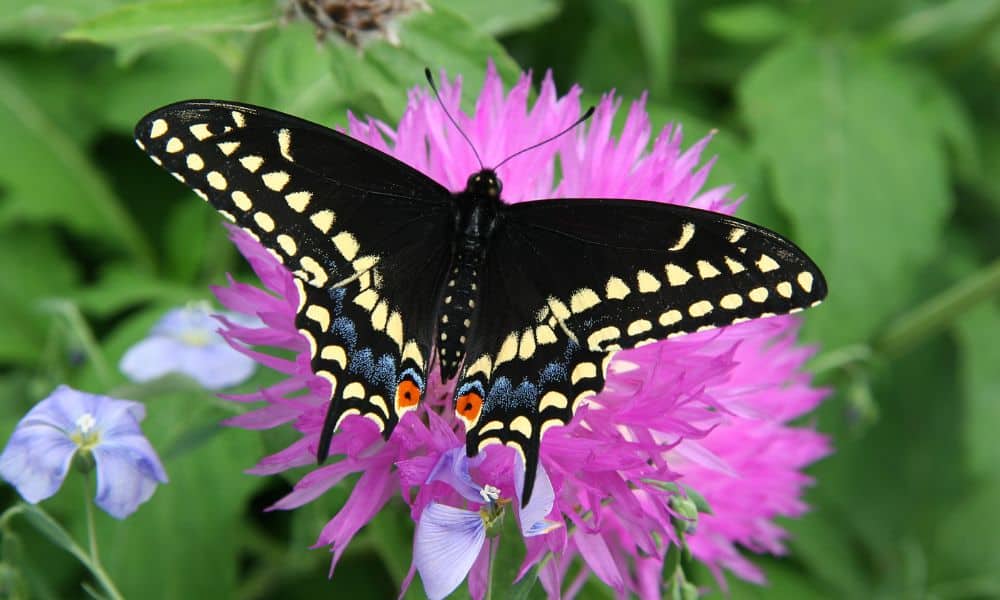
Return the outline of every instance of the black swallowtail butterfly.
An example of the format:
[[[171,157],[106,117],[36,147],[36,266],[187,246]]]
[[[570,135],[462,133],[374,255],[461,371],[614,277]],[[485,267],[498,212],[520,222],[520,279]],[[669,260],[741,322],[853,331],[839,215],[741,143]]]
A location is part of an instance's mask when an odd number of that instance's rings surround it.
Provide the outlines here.
[[[325,460],[332,434],[347,415],[371,418],[387,439],[405,412],[417,408],[435,352],[445,381],[459,374],[454,399],[457,416],[464,422],[469,456],[494,443],[510,444],[523,457],[526,468],[522,503],[531,497],[543,433],[550,427],[569,423],[581,402],[603,389],[606,369],[615,352],[683,334],[800,310],[825,298],[826,282],[816,265],[793,243],[766,229],[732,217],[687,207],[635,200],[551,199],[508,205],[501,200],[501,182],[492,168],[473,173],[463,191],[455,194],[408,165],[346,135],[280,112],[233,102],[196,99],[163,107],[142,118],[135,129],[136,142],[152,159],[264,245],[294,274],[300,297],[296,325],[311,347],[313,373],[330,382],[331,398],[316,456]]]

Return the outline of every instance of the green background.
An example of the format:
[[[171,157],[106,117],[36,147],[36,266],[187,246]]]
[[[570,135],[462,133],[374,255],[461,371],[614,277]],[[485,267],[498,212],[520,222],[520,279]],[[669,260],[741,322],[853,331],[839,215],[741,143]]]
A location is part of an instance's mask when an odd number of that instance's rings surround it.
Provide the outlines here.
[[[712,128],[720,130],[708,151],[720,157],[709,184],[731,183],[749,199],[739,214],[788,235],[811,254],[827,274],[831,295],[822,308],[806,314],[805,338],[822,348],[810,366],[834,394],[809,421],[833,436],[836,453],[808,470],[818,483],[806,495],[814,510],[800,521],[782,522],[793,534],[788,557],[754,559],[769,575],[767,588],[730,579],[732,598],[1000,598],[1000,311],[996,302],[1000,268],[1000,0],[771,1],[515,0],[501,4],[474,0],[427,0],[433,8],[401,22],[399,47],[378,41],[360,51],[335,38],[318,45],[311,25],[286,18],[274,0],[56,0],[36,3],[0,0],[0,441],[25,411],[60,382],[144,401],[150,408],[144,429],[162,455],[172,481],[122,524],[99,513],[102,557],[127,598],[392,597],[409,564],[412,525],[402,510],[384,511],[354,542],[329,582],[329,553],[309,546],[349,489],[342,486],[291,514],[260,512],[289,489],[289,479],[248,477],[241,472],[294,437],[286,430],[260,434],[217,427],[234,409],[179,377],[150,386],[128,386],[113,365],[168,307],[208,296],[206,284],[222,282],[226,270],[250,278],[211,211],[137,152],[130,137],[133,124],[149,110],[174,100],[202,97],[251,101],[329,124],[344,124],[347,109],[396,122],[425,65],[464,75],[467,93],[478,89],[489,57],[509,85],[520,69],[553,70],[560,93],[579,82],[589,102],[611,88],[628,100],[647,90],[654,127],[680,120],[689,144]],[[46,598],[82,598],[83,568],[18,519],[3,530],[0,594]],[[83,536],[82,483],[75,478],[44,507],[77,536]],[[688,565],[688,575],[722,598],[703,569]],[[254,389],[276,377],[262,372],[240,389]],[[587,585],[586,598],[611,598],[600,585]],[[1,487],[0,507],[18,500],[13,488]]]

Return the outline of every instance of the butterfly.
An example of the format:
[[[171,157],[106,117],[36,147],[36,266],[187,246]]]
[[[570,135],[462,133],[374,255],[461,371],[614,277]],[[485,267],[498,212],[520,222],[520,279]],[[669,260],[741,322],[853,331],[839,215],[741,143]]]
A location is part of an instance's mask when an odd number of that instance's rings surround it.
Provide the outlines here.
[[[486,168],[471,174],[464,189],[455,193],[408,165],[349,136],[293,116],[245,103],[196,99],[164,106],[143,118],[135,128],[136,143],[154,161],[260,243],[293,274],[298,293],[296,326],[309,345],[313,374],[329,382],[330,400],[317,449],[318,461],[325,461],[333,433],[349,415],[371,419],[387,440],[403,416],[417,407],[436,361],[444,382],[455,378],[454,411],[464,426],[469,457],[498,442],[515,448],[525,465],[522,504],[531,499],[542,437],[549,428],[569,424],[578,408],[603,388],[609,362],[617,351],[756,318],[795,312],[819,303],[828,291],[822,273],[803,251],[776,233],[734,217],[683,206],[626,199],[556,198],[507,205],[496,169]]]

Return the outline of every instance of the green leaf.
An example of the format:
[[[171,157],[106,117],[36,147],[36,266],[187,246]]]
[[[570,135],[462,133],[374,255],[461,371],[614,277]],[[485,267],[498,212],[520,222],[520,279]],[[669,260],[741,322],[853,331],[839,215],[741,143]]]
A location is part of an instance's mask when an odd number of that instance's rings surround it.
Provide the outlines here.
[[[51,320],[40,308],[40,299],[61,295],[74,285],[78,277],[75,266],[58,243],[54,232],[28,227],[0,229],[0,232],[0,290],[0,354],[0,361],[35,362],[41,357]]]
[[[152,0],[144,2],[123,5],[86,21],[64,34],[64,39],[89,41],[97,43],[111,44],[151,38],[186,38],[192,35],[236,31],[254,31],[276,25],[278,13],[275,3],[269,0]]]
[[[935,129],[941,140],[950,149],[955,172],[966,181],[975,181],[984,176],[972,118],[957,91],[943,82],[929,69],[911,65],[907,72],[918,101],[926,119],[926,123]]]
[[[41,45],[49,42],[55,37],[85,19],[110,9],[120,3],[116,0],[91,0],[83,3],[78,0],[46,0],[46,2],[30,2],[23,0],[0,0],[0,40],[7,42],[22,42]]]
[[[125,66],[111,72],[102,83],[112,92],[105,94],[99,106],[102,112],[103,124],[130,137],[137,121],[154,108],[186,98],[226,98],[232,95],[234,87],[234,78],[231,72],[215,53],[202,45],[187,43],[153,48],[143,53]]]
[[[492,587],[494,597],[501,597],[513,600],[524,600],[531,597],[537,581],[538,569],[533,568],[527,572],[521,580],[514,583],[525,554],[525,547],[521,530],[513,506],[507,505],[501,535],[496,538],[487,538],[486,544],[498,543],[494,554],[493,579],[489,583]]]
[[[672,0],[663,0],[651,2],[647,0],[624,0],[627,9],[631,10],[635,23],[635,27],[646,61],[646,71],[649,81],[649,92],[655,98],[668,96],[675,40],[675,25]]]
[[[465,19],[445,9],[438,9],[431,13],[419,12],[405,19],[402,23],[399,34],[400,46],[395,47],[385,42],[374,43],[368,49],[355,80],[371,88],[395,121],[406,109],[408,89],[415,85],[426,85],[423,68],[428,67],[437,75],[442,68],[451,77],[461,75],[465,92],[463,106],[472,106],[472,99],[484,82],[487,60],[493,60],[501,77],[510,84],[520,75],[520,68],[495,39],[478,31]]]
[[[568,44],[579,44],[574,63],[578,65],[577,82],[596,93],[613,88],[624,97],[637,97],[649,88],[651,78],[648,68],[656,68],[652,63],[647,63],[648,46],[653,40],[646,41],[649,34],[639,35],[639,25],[636,20],[637,13],[626,10],[623,1],[591,0],[571,9],[584,12],[584,16],[589,17],[588,29],[579,33],[580,37],[585,43],[554,38],[554,43],[564,47]],[[652,27],[651,23],[643,27]],[[639,64],[647,68],[638,68]]]
[[[390,502],[367,524],[367,531],[378,555],[393,578],[395,584],[399,586],[407,575],[412,561],[412,552],[414,529],[414,524],[409,514],[409,507],[400,503]]]
[[[785,223],[774,204],[773,199],[766,194],[763,184],[763,173],[761,161],[734,132],[721,124],[707,121],[682,109],[649,101],[647,108],[654,132],[658,132],[669,122],[683,127],[683,145],[686,149],[705,136],[712,135],[712,139],[703,154],[703,162],[715,156],[717,160],[704,187],[705,191],[720,186],[733,186],[728,197],[735,199],[746,196],[746,201],[740,206],[737,216],[771,228],[779,228]]]
[[[994,473],[993,478],[952,505],[946,516],[937,522],[937,536],[932,545],[935,554],[929,558],[939,584],[933,587],[938,598],[995,598],[1000,590],[1000,538],[992,533],[996,519],[996,507],[1000,505],[1000,481]],[[952,595],[943,595],[950,588],[959,592]]]
[[[250,496],[262,480],[243,473],[260,455],[259,435],[253,432],[223,428],[217,424],[223,415],[203,396],[173,395],[159,397],[149,402],[148,417],[142,426],[154,447],[160,450],[170,481],[158,487],[153,497],[125,522],[106,518],[99,521],[101,548],[106,566],[126,597],[148,597],[152,589],[159,599],[208,597],[215,598],[232,597],[238,583],[239,533]],[[166,450],[191,432],[207,426],[215,427],[216,435],[185,452],[166,454]],[[155,561],[149,558],[155,548]]]
[[[995,20],[1000,13],[1000,0],[950,0],[924,4],[920,3],[913,4],[914,9],[903,16],[889,27],[885,35],[894,45],[918,45],[935,47],[956,44],[966,44],[978,30]]]
[[[37,506],[25,503],[20,505],[20,513],[30,522],[33,527],[53,544],[71,554],[87,567],[91,568],[92,564],[87,554],[64,528],[47,513]]]
[[[559,4],[554,0],[509,0],[503,3],[484,2],[480,0],[433,0],[430,4],[434,10],[445,9],[461,16],[483,33],[498,36],[529,28],[549,20],[559,12]]]
[[[951,204],[943,154],[935,130],[928,128],[905,72],[883,59],[804,37],[782,45],[754,67],[739,88],[742,108],[755,136],[755,143],[773,173],[777,201],[792,223],[791,237],[812,255],[826,275],[832,292],[825,306],[809,315],[809,325],[823,332],[825,342],[834,346],[865,339],[904,303],[899,292],[939,248],[941,229]]]
[[[1000,447],[997,443],[997,433],[1000,429],[1000,373],[1000,346],[997,342],[1000,337],[1000,311],[994,303],[987,303],[971,310],[958,321],[957,328],[958,341],[960,352],[960,378],[965,404],[962,410],[966,464],[974,475],[991,477],[1000,481]]]
[[[83,311],[89,314],[101,317],[110,316],[135,305],[147,302],[158,302],[170,305],[181,305],[191,301],[207,299],[211,294],[210,290],[200,287],[188,287],[144,273],[135,271],[127,262],[107,265],[97,281],[72,291],[66,295],[80,306]]]
[[[151,252],[133,220],[123,209],[107,184],[82,151],[41,109],[4,67],[0,64],[0,128],[8,140],[17,140],[16,144],[0,144],[0,226],[28,221],[62,224],[82,234],[124,245],[143,266],[151,264]]]
[[[771,42],[787,34],[795,25],[792,19],[778,8],[773,5],[758,2],[719,6],[708,11],[704,20],[706,28],[715,35],[730,42],[755,44]]]

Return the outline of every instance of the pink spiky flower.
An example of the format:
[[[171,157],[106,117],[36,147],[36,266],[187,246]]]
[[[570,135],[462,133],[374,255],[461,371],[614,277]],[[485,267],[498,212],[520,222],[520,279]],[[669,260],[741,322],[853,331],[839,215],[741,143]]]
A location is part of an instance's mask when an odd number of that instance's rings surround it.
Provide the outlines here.
[[[619,592],[657,599],[662,594],[661,570],[667,545],[678,542],[675,482],[700,491],[714,512],[700,517],[697,532],[685,537],[691,552],[721,579],[724,569],[750,581],[763,582],[763,574],[737,550],[738,545],[757,552],[782,553],[784,532],[772,522],[775,516],[799,516],[806,508],[799,496],[809,480],[800,470],[829,451],[826,439],[810,429],[787,424],[815,407],[823,396],[801,369],[811,351],[796,345],[798,318],[774,317],[670,340],[618,354],[610,367],[605,390],[579,411],[571,425],[548,432],[541,446],[541,464],[555,491],[547,521],[565,525],[535,530],[525,539],[528,549],[522,573],[544,559],[539,578],[550,595],[572,597],[586,577],[595,576]],[[320,533],[316,546],[330,546],[335,564],[352,538],[394,495],[403,498],[418,524],[426,507],[469,506],[475,497],[457,488],[494,489],[505,499],[518,496],[517,465],[509,448],[489,446],[482,461],[444,478],[437,475],[457,447],[464,447],[464,432],[451,407],[451,393],[433,375],[420,409],[404,416],[387,442],[366,419],[347,418],[333,439],[330,454],[341,459],[311,471],[273,509],[293,509],[316,498],[350,474],[362,473],[348,501]],[[609,94],[603,97],[587,128],[513,159],[503,168],[504,198],[510,203],[545,197],[616,197],[668,202],[731,214],[738,203],[726,198],[728,187],[702,191],[713,160],[700,164],[709,137],[682,151],[680,127],[667,126],[650,145],[651,128],[642,99],[632,104],[620,137],[611,136],[612,122],[621,102]],[[260,461],[250,472],[263,475],[312,464],[328,401],[310,370],[308,348],[294,326],[297,292],[288,271],[247,235],[232,227],[232,238],[267,289],[234,282],[214,290],[227,309],[259,317],[265,326],[253,328],[226,321],[223,334],[248,355],[289,377],[278,385],[232,400],[265,404],[227,422],[248,429],[264,429],[291,423],[303,436],[297,443]],[[489,165],[571,124],[580,115],[579,87],[559,98],[550,75],[543,80],[537,101],[529,109],[530,75],[524,75],[507,94],[491,64],[473,116],[460,111],[461,83],[443,81],[440,97]],[[408,163],[453,190],[460,190],[480,164],[432,96],[415,88],[398,127],[350,117],[349,134]],[[448,541],[445,513],[456,515],[476,549],[484,545],[466,512],[435,508],[435,532]],[[473,597],[483,597],[487,562],[463,560]],[[293,361],[248,349],[245,345],[290,349],[298,353]],[[572,581],[564,581],[571,562],[579,556],[584,566]],[[455,580],[454,574],[424,573],[423,578]],[[563,176],[555,180],[557,157]]]

